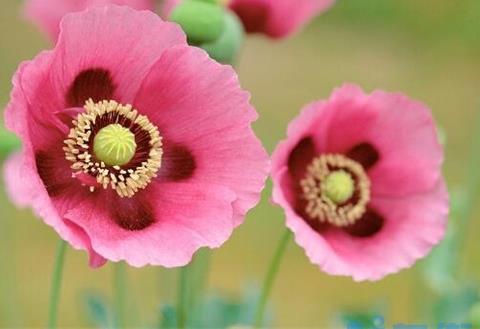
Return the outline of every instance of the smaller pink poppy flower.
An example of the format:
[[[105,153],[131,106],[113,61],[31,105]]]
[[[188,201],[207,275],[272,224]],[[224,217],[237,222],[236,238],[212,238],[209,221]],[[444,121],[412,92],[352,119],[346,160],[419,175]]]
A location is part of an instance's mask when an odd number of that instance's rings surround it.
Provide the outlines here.
[[[101,266],[106,260],[125,261],[133,266],[156,265],[170,267],[186,265],[200,247],[216,248],[222,245],[242,222],[246,214],[259,200],[269,169],[268,155],[251,129],[251,124],[258,116],[249,102],[249,94],[240,87],[236,73],[231,67],[218,64],[202,50],[188,45],[184,34],[176,24],[165,22],[152,12],[135,10],[125,6],[107,5],[64,16],[59,40],[54,50],[42,52],[33,60],[22,63],[13,80],[14,87],[5,114],[5,125],[22,139],[23,151],[10,159],[5,166],[5,180],[10,197],[19,207],[30,206],[40,218],[75,248],[89,251],[91,266]]]
[[[389,93],[378,90],[369,95],[354,85],[346,85],[334,91],[329,100],[311,103],[289,126],[287,139],[278,145],[272,157],[273,201],[282,207],[286,214],[286,225],[294,232],[297,243],[304,248],[308,257],[324,271],[333,275],[351,276],[356,280],[376,280],[410,266],[418,259],[426,255],[443,238],[446,228],[449,205],[447,189],[441,173],[444,152],[438,141],[435,126],[428,107],[401,94]]]
[[[124,5],[140,10],[154,10],[154,0],[27,0],[25,7],[25,11],[26,17],[34,23],[53,40],[57,39],[59,32],[59,25],[62,18],[65,14],[81,11],[91,6],[111,4]]]
[[[245,29],[249,33],[262,33],[274,38],[281,38],[286,37],[296,32],[313,18],[329,9],[336,0],[229,0],[226,5],[240,17]],[[182,0],[166,0],[163,5],[162,12],[163,17],[168,18],[173,10]]]

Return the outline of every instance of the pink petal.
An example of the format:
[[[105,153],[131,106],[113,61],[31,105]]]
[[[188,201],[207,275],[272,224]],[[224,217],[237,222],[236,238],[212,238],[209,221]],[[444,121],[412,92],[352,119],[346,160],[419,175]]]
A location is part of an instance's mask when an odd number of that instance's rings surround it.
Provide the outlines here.
[[[313,150],[317,153],[326,148],[326,141],[323,134],[327,127],[329,120],[327,113],[324,109],[326,106],[325,102],[319,100],[319,102],[308,104],[302,111],[299,116],[292,120],[287,129],[287,138],[279,143],[272,155],[272,176],[275,177],[289,164],[290,158],[292,153],[302,140],[310,140],[313,146]]]
[[[218,184],[235,192],[237,196],[234,206],[235,210],[236,224],[240,224],[246,212],[258,202],[268,173],[269,165],[268,156],[250,126],[258,115],[249,103],[249,94],[241,89],[236,74],[230,66],[223,66],[210,59],[204,51],[190,47],[174,47],[164,52],[147,77],[134,103],[139,111],[147,115],[158,127],[166,145],[177,144],[184,146],[191,152],[195,162],[195,171],[190,179],[197,184]],[[163,171],[168,170],[168,166],[163,166],[159,175],[164,175]]]
[[[247,31],[251,33],[258,32],[264,33],[274,38],[278,38],[285,37],[295,32],[317,15],[327,10],[334,2],[334,0],[232,0],[229,4],[230,8],[240,17]]]
[[[23,155],[21,151],[12,155],[7,159],[4,165],[4,176],[6,188],[11,201],[19,208],[24,208],[30,206],[34,195],[33,190],[27,184],[23,184],[22,175],[24,162],[23,161]]]
[[[433,246],[441,241],[446,231],[449,205],[449,199],[445,183],[441,179],[433,190],[424,193],[403,198],[376,198],[372,200],[371,207],[386,219],[383,227],[374,237],[364,238],[353,238],[343,231],[337,230],[327,231],[323,237],[331,247],[330,256],[341,262],[345,266],[341,269],[335,265],[335,261],[330,264],[328,258],[323,266],[325,272],[335,271],[342,271],[344,275],[352,275],[355,280],[377,280],[388,274],[393,273],[413,265],[415,261],[424,257],[429,253]]]
[[[21,63],[13,78],[13,89],[10,96],[10,101],[5,111],[5,123],[8,129],[16,133],[25,142],[33,141],[40,142],[51,140],[51,127],[55,125],[56,120],[50,108],[61,108],[61,95],[53,89],[53,87],[48,78],[48,73],[50,69],[52,55],[51,51],[46,51],[41,53],[32,60]]]
[[[56,40],[60,31],[59,24],[64,15],[70,13],[84,10],[91,6],[111,4],[124,5],[140,10],[154,10],[154,4],[153,0],[74,0],[27,0],[25,7],[25,14],[28,18],[42,29],[52,40]]]
[[[322,152],[333,153],[346,153],[357,145],[367,143],[373,146],[379,154],[379,160],[368,172],[372,182],[372,194],[377,195],[403,196],[413,192],[421,192],[431,189],[439,179],[441,174],[440,168],[443,161],[443,152],[438,140],[434,123],[430,111],[425,105],[414,101],[401,94],[376,91],[369,95],[365,94],[359,87],[352,85],[346,85],[334,92],[325,111],[336,112],[331,117],[326,134],[329,146]]]
[[[443,149],[439,142],[435,125],[430,110],[422,103],[413,101],[401,94],[394,94],[377,91],[372,93],[370,103],[372,107],[378,106],[379,116],[374,128],[370,133],[370,138],[378,149],[382,158],[370,171],[369,174],[373,183],[372,190],[373,195],[386,196],[398,196],[407,195],[412,192],[421,192],[432,188],[441,176],[441,166],[444,160]]]
[[[175,45],[186,44],[185,36],[181,30],[176,24],[163,22],[158,16],[151,12],[145,11],[136,11],[130,8],[111,5],[89,9],[78,15],[68,15],[62,20],[60,37],[54,53],[51,76],[55,86],[65,97],[65,107],[83,106],[85,100],[91,97],[96,101],[104,99],[112,99],[124,103],[132,103],[139,87],[145,76],[161,55],[164,50]]]
[[[183,266],[190,261],[195,251],[202,247],[216,248],[225,242],[232,233],[234,226],[232,218],[232,203],[236,195],[221,186],[189,183],[164,183],[156,186],[152,186],[135,197],[135,205],[138,209],[122,207],[123,202],[116,204],[114,200],[108,207],[102,198],[90,198],[79,204],[67,213],[67,218],[84,229],[91,239],[93,249],[99,254],[112,261],[126,260],[132,266],[140,267],[148,264],[168,267]],[[151,216],[155,219],[148,227],[138,230],[129,230],[118,225],[119,216],[124,220],[129,220],[133,222],[144,219],[134,216]],[[131,218],[124,219],[125,214],[130,214]],[[112,210],[119,207],[118,212]]]

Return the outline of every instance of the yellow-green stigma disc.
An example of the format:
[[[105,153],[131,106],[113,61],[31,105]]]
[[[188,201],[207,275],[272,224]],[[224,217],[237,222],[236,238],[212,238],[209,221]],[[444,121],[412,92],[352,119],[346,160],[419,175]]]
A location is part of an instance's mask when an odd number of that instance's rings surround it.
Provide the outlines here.
[[[325,195],[332,201],[337,205],[345,203],[348,200],[353,196],[355,189],[355,183],[351,175],[347,172],[343,170],[335,171],[328,175],[324,182],[323,186]]]
[[[94,151],[95,155],[99,161],[103,161],[106,165],[115,166],[121,166],[126,164],[135,156],[136,148],[135,135],[128,129],[119,124],[111,124],[99,130],[94,139]]]

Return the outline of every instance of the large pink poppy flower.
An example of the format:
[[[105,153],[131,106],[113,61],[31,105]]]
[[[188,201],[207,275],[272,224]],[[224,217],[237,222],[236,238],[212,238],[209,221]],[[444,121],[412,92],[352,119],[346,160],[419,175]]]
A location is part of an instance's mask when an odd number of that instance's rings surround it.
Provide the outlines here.
[[[187,45],[185,36],[176,24],[167,23],[151,12],[110,5],[68,15],[64,18],[58,43],[52,51],[43,52],[33,60],[22,64],[14,77],[14,87],[5,117],[7,127],[20,136],[23,142],[23,152],[10,160],[6,167],[6,182],[11,198],[21,206],[30,205],[41,218],[75,248],[89,250],[92,266],[99,266],[107,259],[113,261],[124,260],[134,266],[152,265],[180,266],[189,262],[194,252],[201,247],[217,248],[228,239],[234,228],[242,222],[246,212],[257,203],[269,169],[268,156],[250,128],[257,115],[249,103],[249,94],[241,89],[236,75],[231,67],[221,65],[210,59],[204,51]]]
[[[63,16],[69,13],[82,11],[91,6],[98,5],[114,4],[121,5],[126,5],[139,10],[154,10],[154,0],[27,0],[25,7],[25,11],[26,17],[34,23],[53,40],[57,39],[60,29],[59,25]]]
[[[317,15],[325,11],[333,4],[335,0],[228,0],[227,4],[239,17],[248,33],[262,33],[274,38],[281,38],[286,37],[295,32]],[[163,17],[168,18],[173,9],[183,0],[165,0],[162,10]]]
[[[279,144],[272,157],[273,201],[282,206],[286,214],[286,224],[294,232],[297,243],[304,248],[309,259],[329,274],[350,276],[357,280],[377,280],[389,274],[410,266],[418,259],[425,256],[444,236],[448,211],[448,195],[441,171],[443,152],[438,142],[435,127],[429,110],[422,104],[399,94],[376,91],[367,96],[358,86],[346,85],[334,92],[329,100],[312,103],[289,126],[287,139]]]

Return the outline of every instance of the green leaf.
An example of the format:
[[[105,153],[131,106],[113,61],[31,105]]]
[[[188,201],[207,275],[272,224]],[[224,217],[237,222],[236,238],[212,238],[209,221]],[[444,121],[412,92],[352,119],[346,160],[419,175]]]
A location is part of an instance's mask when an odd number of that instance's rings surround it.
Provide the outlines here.
[[[172,329],[177,327],[176,321],[177,315],[175,307],[171,305],[167,304],[162,306],[161,307],[161,312],[160,310],[161,315],[160,326],[161,329]]]
[[[211,294],[202,299],[189,317],[194,320],[189,323],[190,328],[215,328],[222,329],[231,328],[237,326],[247,326],[251,325],[257,303],[259,298],[258,289],[247,289],[243,297],[240,299],[229,298],[218,294]],[[176,311],[174,306],[168,305],[164,305],[161,309],[161,319],[159,328],[164,329],[171,329],[176,327]],[[268,317],[266,323],[269,324]]]
[[[425,283],[434,291],[439,294],[447,293],[451,290],[456,288],[457,282],[456,283],[455,273],[458,268],[459,250],[459,246],[461,237],[458,228],[459,211],[465,206],[466,198],[464,191],[457,190],[452,193],[451,200],[451,211],[450,218],[446,235],[443,241],[434,249],[430,255],[422,264],[421,269]]]
[[[469,321],[471,311],[474,305],[479,302],[478,291],[476,286],[472,285],[464,285],[464,286],[448,293],[441,297],[439,299],[434,305],[433,312],[434,319],[436,323],[446,322],[465,323]]]
[[[366,311],[364,312],[345,312],[340,314],[340,320],[345,328],[350,329],[373,329],[384,328],[384,318],[376,313],[371,311]]]

